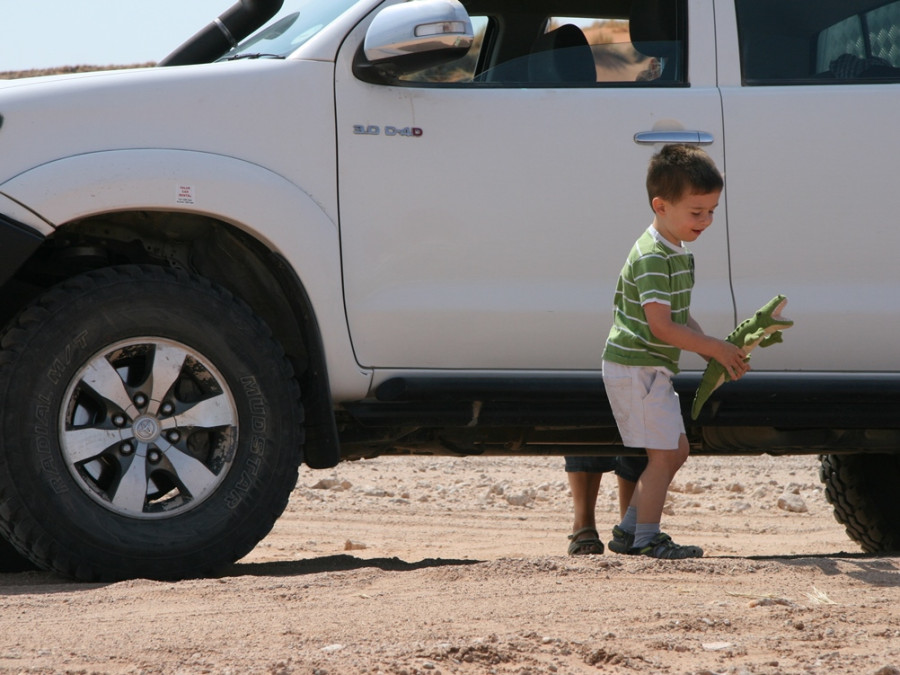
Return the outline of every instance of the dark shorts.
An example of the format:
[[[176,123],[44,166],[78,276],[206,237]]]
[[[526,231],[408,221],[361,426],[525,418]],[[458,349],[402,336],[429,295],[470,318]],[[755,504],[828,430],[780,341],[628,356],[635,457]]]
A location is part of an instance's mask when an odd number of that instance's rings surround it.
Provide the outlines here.
[[[647,458],[643,456],[610,457],[604,456],[565,456],[565,472],[577,472],[602,473],[614,471],[616,475],[631,482],[636,482],[647,465]]]

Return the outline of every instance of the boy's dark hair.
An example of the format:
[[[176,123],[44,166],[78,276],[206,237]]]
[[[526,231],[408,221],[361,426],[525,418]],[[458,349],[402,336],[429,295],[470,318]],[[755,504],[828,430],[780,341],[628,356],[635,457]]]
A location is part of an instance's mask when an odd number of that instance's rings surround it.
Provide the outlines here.
[[[722,190],[724,183],[723,177],[708,154],[697,146],[681,144],[670,144],[663,147],[650,161],[646,182],[649,200],[658,197],[670,202],[676,202],[688,194],[706,194]]]

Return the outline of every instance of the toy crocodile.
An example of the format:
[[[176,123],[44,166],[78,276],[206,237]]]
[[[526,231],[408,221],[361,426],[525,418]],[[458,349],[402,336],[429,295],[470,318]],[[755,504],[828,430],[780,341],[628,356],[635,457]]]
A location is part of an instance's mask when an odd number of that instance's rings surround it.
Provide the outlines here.
[[[783,295],[778,295],[757,311],[754,316],[744,321],[725,339],[743,349],[749,360],[749,352],[757,346],[766,347],[783,341],[782,330],[791,327],[794,322],[780,315],[787,303],[787,298]],[[696,420],[703,405],[714,391],[725,382],[731,379],[722,365],[711,358],[702,377],[693,401],[691,417]]]

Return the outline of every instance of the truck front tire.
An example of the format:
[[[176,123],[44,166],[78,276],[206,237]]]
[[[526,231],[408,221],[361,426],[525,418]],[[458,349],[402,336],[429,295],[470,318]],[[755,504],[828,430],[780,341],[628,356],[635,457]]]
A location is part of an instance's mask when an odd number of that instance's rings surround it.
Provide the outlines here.
[[[1,534],[0,536],[0,573],[13,573],[34,570],[36,566],[11,545],[6,540]]]
[[[268,532],[285,507],[297,478],[303,435],[299,388],[284,354],[262,321],[227,291],[202,278],[162,268],[128,266],[95,271],[70,279],[32,303],[3,335],[0,356],[0,404],[4,412],[0,434],[0,530],[17,549],[40,566],[83,580],[111,580],[133,577],[173,579],[212,574],[249,552]]]

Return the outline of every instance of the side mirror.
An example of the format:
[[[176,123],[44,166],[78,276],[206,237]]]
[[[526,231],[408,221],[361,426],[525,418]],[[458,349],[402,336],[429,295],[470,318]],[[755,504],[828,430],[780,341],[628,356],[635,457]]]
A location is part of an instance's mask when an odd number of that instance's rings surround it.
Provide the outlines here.
[[[377,72],[377,79],[387,76],[396,76],[439,65],[461,58],[467,53],[474,39],[474,33],[471,21],[465,9],[458,0],[415,0],[408,2],[389,6],[379,12],[368,28],[360,57],[355,67],[359,74],[365,73],[370,80]]]

